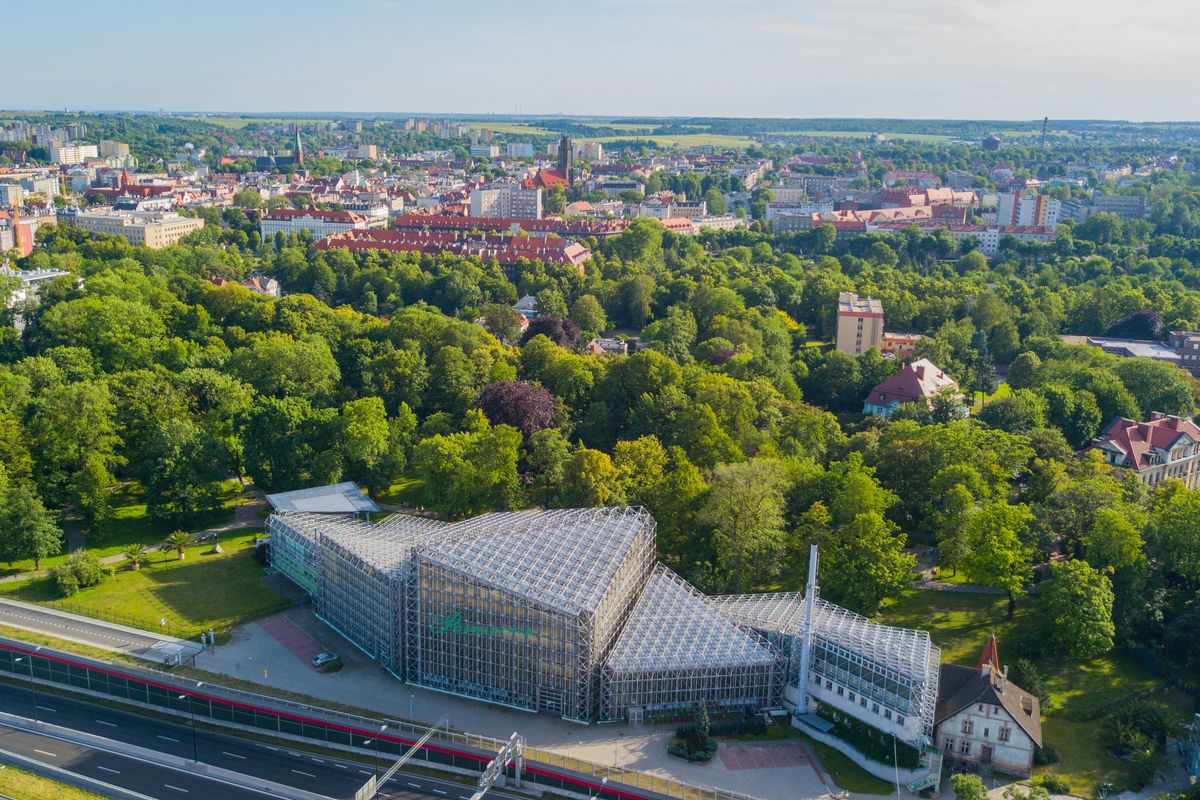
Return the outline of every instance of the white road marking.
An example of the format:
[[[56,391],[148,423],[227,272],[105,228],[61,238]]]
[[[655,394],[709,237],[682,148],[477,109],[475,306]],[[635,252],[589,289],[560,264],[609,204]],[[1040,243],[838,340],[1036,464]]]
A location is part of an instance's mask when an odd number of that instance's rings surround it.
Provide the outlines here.
[[[169,784],[164,784],[165,787],[171,789],[181,792],[186,793],[190,793],[190,790],[179,787]]]
[[[363,770],[359,770],[360,774],[367,775],[369,776],[373,774],[372,773],[368,771]]]
[[[317,777],[313,774],[303,772],[295,769],[291,769],[292,772],[306,777],[313,778]]]
[[[313,757],[312,760],[317,763],[326,763],[321,759]]]
[[[49,711],[55,713],[57,713],[56,709],[49,707],[39,705],[36,707],[40,710]]]
[[[348,768],[344,765],[339,763],[336,763],[333,765],[337,768],[346,769]]]
[[[97,765],[97,769],[105,771],[114,774],[121,774],[118,770],[113,769],[99,765]]]
[[[433,792],[438,794],[445,795],[447,794],[447,792],[443,790],[438,789],[434,788],[436,789],[432,789]]]
[[[48,756],[56,758],[58,756],[54,753],[38,749],[37,748],[34,752],[42,754]]]
[[[279,748],[267,745],[260,745],[263,747],[269,750],[273,751],[278,752]]]
[[[161,735],[157,735],[157,738],[171,742],[178,743],[180,740],[163,735],[159,734]]]
[[[418,784],[410,782],[406,784],[410,787],[416,788],[420,788],[422,787]]]
[[[96,723],[107,726],[112,727],[118,727],[117,724],[102,720],[96,719]]]
[[[243,760],[245,760],[246,756],[228,752],[226,751],[222,751],[223,754],[232,757]]]

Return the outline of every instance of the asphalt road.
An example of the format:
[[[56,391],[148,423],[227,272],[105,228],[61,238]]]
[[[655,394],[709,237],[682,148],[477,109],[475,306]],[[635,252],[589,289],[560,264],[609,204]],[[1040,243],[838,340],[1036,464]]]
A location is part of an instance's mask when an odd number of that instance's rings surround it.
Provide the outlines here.
[[[0,598],[0,624],[31,630],[107,649],[136,654],[148,653],[162,645],[162,640],[155,637],[70,617],[66,617],[52,610],[41,610],[24,604],[20,606]]]
[[[261,800],[263,794],[225,784],[199,773],[155,765],[137,759],[65,741],[52,735],[36,734],[0,726],[0,748],[152,796],[167,799],[220,797],[224,800]],[[195,746],[200,762],[334,798],[351,798],[375,769],[370,763],[310,754],[198,728],[195,732]],[[193,756],[193,730],[189,727],[39,691],[37,695],[37,717],[44,722],[192,760]],[[388,784],[379,797],[467,800],[474,792],[465,785],[401,771]],[[5,685],[0,693],[0,711],[31,719],[34,697],[29,689]],[[498,800],[517,800],[501,793],[488,793]],[[381,758],[381,770],[391,762]]]

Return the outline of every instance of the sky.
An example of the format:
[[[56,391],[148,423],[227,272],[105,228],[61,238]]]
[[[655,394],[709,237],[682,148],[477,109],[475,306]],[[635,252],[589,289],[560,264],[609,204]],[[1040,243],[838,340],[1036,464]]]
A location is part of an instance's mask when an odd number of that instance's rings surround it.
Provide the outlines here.
[[[18,27],[7,37],[9,78],[0,94],[0,108],[23,109],[510,114],[556,114],[620,116],[839,117],[1200,120],[1200,3],[1190,0],[643,0],[168,0],[14,0]]]

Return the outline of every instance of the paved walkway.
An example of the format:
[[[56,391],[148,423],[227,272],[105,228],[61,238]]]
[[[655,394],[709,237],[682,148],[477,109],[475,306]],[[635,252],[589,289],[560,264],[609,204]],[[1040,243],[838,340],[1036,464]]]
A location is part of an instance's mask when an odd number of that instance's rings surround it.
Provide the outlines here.
[[[810,763],[802,747],[798,744],[776,744],[774,745],[745,745],[721,747],[718,752],[718,756],[727,770],[759,769],[799,766]]]

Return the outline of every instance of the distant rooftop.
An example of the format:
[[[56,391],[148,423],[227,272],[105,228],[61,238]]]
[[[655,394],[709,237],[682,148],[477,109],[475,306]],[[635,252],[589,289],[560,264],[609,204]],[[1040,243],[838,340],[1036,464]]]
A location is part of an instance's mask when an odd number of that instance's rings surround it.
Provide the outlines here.
[[[378,512],[379,508],[354,481],[341,483],[267,495],[266,498],[276,512],[303,512],[321,514],[350,514]]]
[[[839,292],[839,314],[866,314],[883,315],[883,307],[880,300],[868,297],[861,297],[856,294],[848,292]]]

